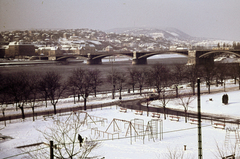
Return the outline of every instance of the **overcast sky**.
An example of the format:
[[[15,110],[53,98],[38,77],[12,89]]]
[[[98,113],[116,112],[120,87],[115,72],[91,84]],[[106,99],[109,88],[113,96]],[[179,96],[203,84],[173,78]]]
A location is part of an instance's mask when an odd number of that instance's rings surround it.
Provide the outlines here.
[[[86,28],[102,30],[104,31],[113,28],[136,27],[174,27],[192,36],[226,39],[231,40],[240,40],[240,0],[40,0],[0,0],[0,31],[15,29],[33,29],[46,28],[53,29],[57,28],[66,29]]]

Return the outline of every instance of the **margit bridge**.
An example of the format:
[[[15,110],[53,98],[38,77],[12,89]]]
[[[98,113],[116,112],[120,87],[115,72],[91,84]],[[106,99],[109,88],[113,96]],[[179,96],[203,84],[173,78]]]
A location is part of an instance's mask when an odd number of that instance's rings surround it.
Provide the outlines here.
[[[147,64],[147,58],[155,55],[164,54],[178,54],[186,56],[188,59],[187,65],[200,65],[208,63],[213,64],[214,62],[214,58],[223,54],[232,54],[236,56],[236,57],[240,57],[240,50],[173,50],[175,51],[168,50],[164,50],[166,51],[161,51],[141,52],[135,52],[137,51],[129,52],[99,52],[82,54],[74,53],[59,55],[58,55],[53,58],[57,61],[65,61],[69,58],[79,57],[79,56],[87,58],[87,64],[92,65],[97,65],[102,64],[102,60],[103,58],[111,56],[124,55],[129,57],[132,58],[132,64],[135,65],[143,65]]]

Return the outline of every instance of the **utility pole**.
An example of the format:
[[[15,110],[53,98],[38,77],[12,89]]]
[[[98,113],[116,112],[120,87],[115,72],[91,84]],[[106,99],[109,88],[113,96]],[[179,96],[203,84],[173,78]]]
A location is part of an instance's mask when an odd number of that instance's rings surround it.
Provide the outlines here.
[[[200,97],[200,80],[198,77],[197,82],[197,91],[198,97],[197,95],[198,99],[197,97],[198,105],[198,159],[202,159],[202,141],[201,126],[201,112]]]
[[[53,141],[50,141],[50,159],[53,159],[54,158],[53,151]]]
[[[115,85],[113,83],[113,60],[115,60],[115,55],[112,59],[112,99],[115,99]]]

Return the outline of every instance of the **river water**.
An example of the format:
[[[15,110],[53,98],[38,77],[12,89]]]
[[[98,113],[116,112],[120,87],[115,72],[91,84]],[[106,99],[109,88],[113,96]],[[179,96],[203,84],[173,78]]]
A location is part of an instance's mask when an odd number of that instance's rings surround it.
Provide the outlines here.
[[[77,68],[90,69],[99,69],[101,72],[101,76],[105,79],[108,74],[111,74],[112,69],[127,73],[128,68],[148,68],[157,63],[161,63],[165,65],[170,65],[178,63],[185,64],[187,63],[187,57],[179,56],[165,56],[163,57],[154,57],[147,59],[148,64],[146,65],[132,65],[132,63],[131,59],[127,58],[116,58],[114,62],[109,62],[109,59],[103,59],[102,65],[88,65],[83,62],[84,63],[75,63],[77,62],[70,63],[66,65],[58,64],[46,64],[26,65],[13,65],[1,66],[0,69],[1,74],[13,74],[21,71],[28,72],[34,72],[40,74],[49,71],[53,71],[58,72],[62,75],[63,79],[63,80],[67,80],[68,76],[70,76],[72,70]],[[105,88],[109,89],[109,84],[105,83],[102,87],[101,89],[105,89]]]

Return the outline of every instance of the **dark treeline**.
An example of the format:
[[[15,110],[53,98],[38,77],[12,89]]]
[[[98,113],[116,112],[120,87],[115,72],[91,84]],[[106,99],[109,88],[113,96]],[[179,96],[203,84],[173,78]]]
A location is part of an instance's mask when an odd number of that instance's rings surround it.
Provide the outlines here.
[[[159,97],[161,97],[164,106],[166,105],[165,96],[165,90],[170,87],[176,91],[175,97],[178,97],[179,91],[179,85],[185,84],[187,83],[192,89],[192,94],[195,95],[195,89],[197,78],[201,78],[201,81],[205,83],[209,93],[212,91],[210,91],[211,85],[220,85],[225,86],[225,79],[234,79],[236,84],[240,76],[240,70],[239,65],[231,64],[220,64],[197,66],[193,65],[189,66],[181,64],[169,65],[157,64],[152,65],[151,67],[142,68],[132,67],[123,72],[119,69],[114,69],[103,76],[103,75],[99,69],[88,69],[78,68],[71,71],[67,77],[64,77],[60,72],[52,71],[48,71],[44,73],[37,73],[22,71],[11,74],[0,74],[0,103],[3,116],[5,116],[6,107],[14,105],[15,109],[20,109],[22,114],[22,118],[25,119],[24,111],[24,107],[29,106],[32,108],[33,116],[34,121],[34,108],[38,100],[45,101],[47,107],[47,101],[50,101],[56,114],[57,104],[60,98],[67,97],[73,95],[75,103],[80,100],[81,96],[84,100],[84,110],[86,110],[86,102],[90,94],[94,94],[96,96],[101,85],[108,85],[108,88],[112,88],[112,92],[119,91],[119,99],[122,98],[121,93],[123,89],[130,89],[133,93],[137,87],[140,91],[140,95],[142,95],[142,89],[145,87],[154,88]]]

